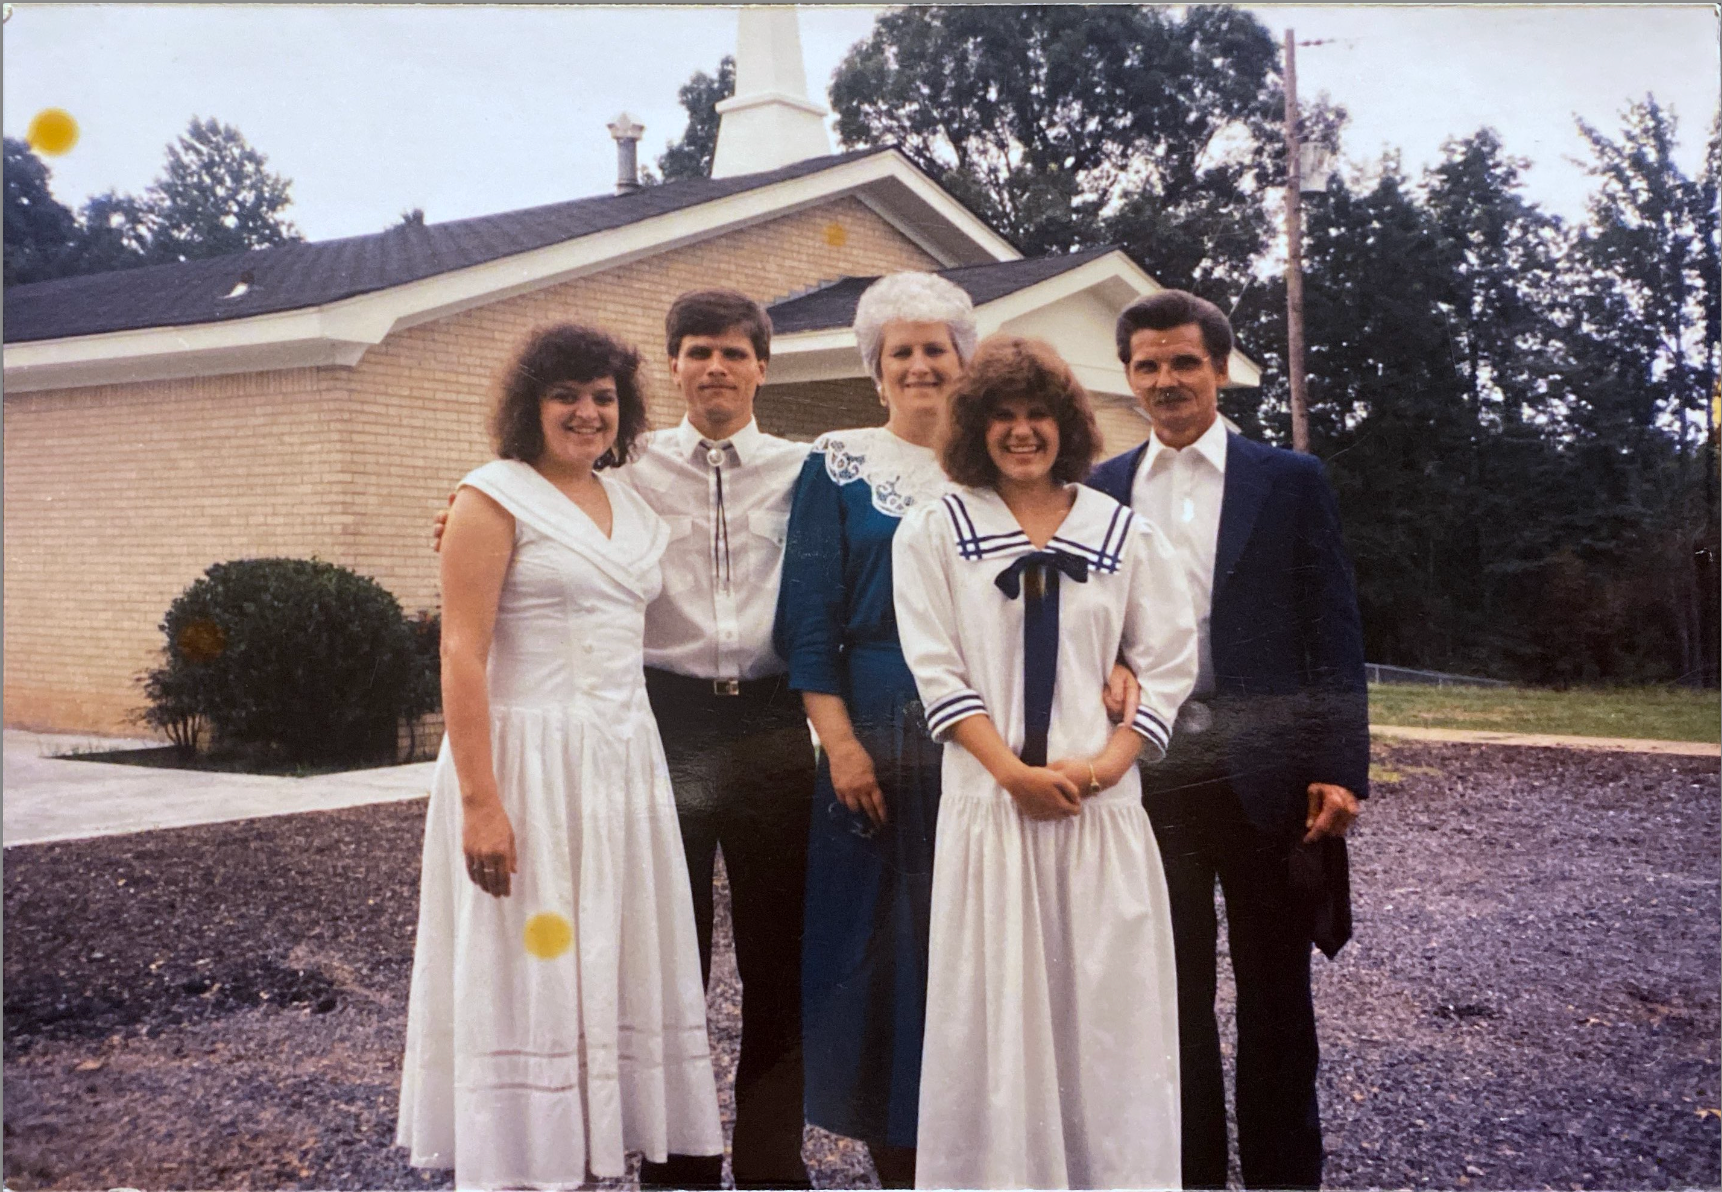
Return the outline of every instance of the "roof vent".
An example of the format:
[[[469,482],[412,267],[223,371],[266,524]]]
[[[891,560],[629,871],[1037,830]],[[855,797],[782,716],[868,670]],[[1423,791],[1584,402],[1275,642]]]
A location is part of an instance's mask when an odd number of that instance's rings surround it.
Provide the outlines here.
[[[623,196],[640,190],[637,168],[637,145],[646,129],[625,111],[616,116],[606,127],[617,143],[618,171],[616,193]]]

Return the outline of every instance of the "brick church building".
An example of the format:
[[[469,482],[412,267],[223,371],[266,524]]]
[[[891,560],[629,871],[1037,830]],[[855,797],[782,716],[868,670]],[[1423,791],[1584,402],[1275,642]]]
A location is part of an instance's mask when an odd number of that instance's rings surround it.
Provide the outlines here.
[[[861,290],[878,274],[907,269],[938,271],[972,294],[983,335],[1003,329],[1048,338],[1094,395],[1109,453],[1147,436],[1112,349],[1112,321],[1124,305],[1159,286],[1119,250],[1029,260],[892,147],[831,155],[822,109],[807,99],[793,9],[743,9],[735,98],[725,101],[713,177],[639,188],[622,177],[614,193],[454,222],[397,226],[371,235],[12,287],[4,299],[4,720],[10,726],[96,732],[122,730],[141,701],[135,677],[158,659],[160,618],[172,599],[214,562],[256,556],[319,557],[376,578],[410,611],[438,606],[436,558],[429,548],[429,523],[458,478],[491,455],[485,427],[491,380],[527,331],[553,320],[589,321],[638,346],[647,358],[653,426],[674,425],[682,413],[663,360],[663,313],[678,292],[724,284],[766,303],[777,331],[758,418],[766,431],[806,440],[827,429],[880,423],[884,415],[848,328]],[[1256,366],[1234,354],[1234,382],[1256,384]]]

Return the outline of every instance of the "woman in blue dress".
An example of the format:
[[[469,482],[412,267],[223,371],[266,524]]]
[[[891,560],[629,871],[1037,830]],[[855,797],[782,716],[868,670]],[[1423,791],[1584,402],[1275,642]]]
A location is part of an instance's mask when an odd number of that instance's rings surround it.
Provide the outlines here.
[[[903,660],[893,607],[892,540],[907,511],[942,494],[949,486],[937,458],[951,394],[978,339],[973,306],[961,288],[931,274],[905,273],[886,276],[863,293],[854,318],[858,345],[888,414],[884,426],[828,433],[815,441],[794,493],[774,639],[822,745],[809,842],[803,963],[803,1015],[806,1121],[866,1144],[884,1187],[913,1187],[935,825],[942,751],[929,738],[913,678]]]

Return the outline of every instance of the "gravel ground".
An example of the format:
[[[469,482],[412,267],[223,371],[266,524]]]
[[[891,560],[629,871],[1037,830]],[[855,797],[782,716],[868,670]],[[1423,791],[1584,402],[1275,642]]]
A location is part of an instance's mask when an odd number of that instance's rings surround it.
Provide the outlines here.
[[[1401,743],[1376,746],[1384,781],[1353,834],[1357,937],[1336,962],[1315,961],[1331,1187],[1600,1188],[1717,1187],[1721,1182],[1718,1071],[1719,976],[1718,779],[1713,760]],[[391,1145],[415,915],[422,801],[6,850],[4,882],[4,1176],[8,1188],[448,1188],[447,1173],[414,1172]],[[855,1145],[810,1130],[808,1156],[818,1186],[869,1186],[872,1169]],[[728,1085],[738,1033],[734,963],[720,953],[710,1001],[721,1085]]]

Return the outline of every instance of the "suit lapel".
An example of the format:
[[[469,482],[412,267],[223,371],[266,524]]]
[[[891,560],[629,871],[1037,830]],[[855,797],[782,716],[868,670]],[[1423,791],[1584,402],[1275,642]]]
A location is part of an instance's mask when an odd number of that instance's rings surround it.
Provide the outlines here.
[[[1221,515],[1217,538],[1213,592],[1218,595],[1238,563],[1266,497],[1271,488],[1271,479],[1251,443],[1235,434],[1230,434],[1228,440]]]
[[[1144,459],[1150,440],[1146,440],[1120,459],[1121,467],[1107,470],[1104,486],[1094,486],[1124,506],[1130,506],[1135,477]]]

